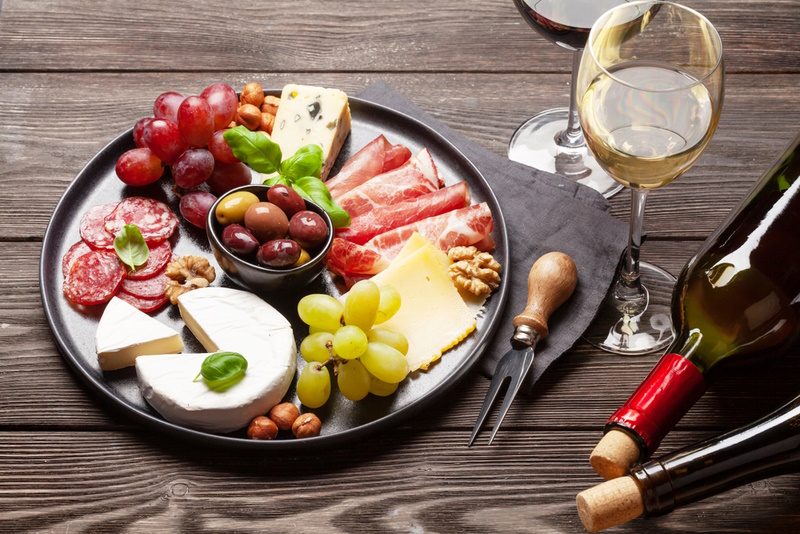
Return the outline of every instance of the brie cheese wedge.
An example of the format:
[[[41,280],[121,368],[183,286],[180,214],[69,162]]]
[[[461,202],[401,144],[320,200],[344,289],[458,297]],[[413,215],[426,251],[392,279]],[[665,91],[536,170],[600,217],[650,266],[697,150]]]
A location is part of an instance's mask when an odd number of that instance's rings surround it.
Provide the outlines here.
[[[179,333],[149,316],[117,297],[113,297],[106,307],[97,328],[95,342],[100,368],[105,371],[111,371],[134,365],[135,358],[142,355],[174,353],[182,352],[184,346]]]
[[[211,432],[230,432],[246,426],[258,415],[263,415],[284,397],[295,375],[297,351],[291,325],[280,313],[258,297],[248,292],[220,287],[210,287],[185,293],[178,298],[179,309],[186,325],[203,345],[207,353],[193,354],[143,356],[136,359],[136,370],[141,392],[150,405],[167,420],[180,425]],[[201,377],[195,381],[205,357],[220,350],[238,352],[247,360],[248,366],[243,379],[226,390],[219,391],[209,388]]]

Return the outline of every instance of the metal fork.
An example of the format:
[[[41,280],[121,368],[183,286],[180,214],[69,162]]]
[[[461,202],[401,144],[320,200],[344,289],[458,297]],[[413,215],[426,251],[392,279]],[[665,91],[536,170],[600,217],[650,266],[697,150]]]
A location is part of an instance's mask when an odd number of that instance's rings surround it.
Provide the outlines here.
[[[512,349],[505,354],[498,364],[467,447],[472,445],[504,382],[510,377],[509,385],[488,443],[491,444],[498,430],[534,360],[534,349],[538,341],[547,337],[549,333],[547,321],[551,314],[572,295],[577,282],[577,271],[574,263],[570,257],[560,252],[551,252],[540,257],[533,265],[528,277],[528,294],[526,307],[514,320],[515,331],[511,341]]]

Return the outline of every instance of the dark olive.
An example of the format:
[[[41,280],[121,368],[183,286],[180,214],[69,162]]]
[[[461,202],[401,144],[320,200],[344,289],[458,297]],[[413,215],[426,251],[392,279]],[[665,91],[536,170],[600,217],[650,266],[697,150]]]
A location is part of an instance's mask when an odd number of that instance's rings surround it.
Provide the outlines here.
[[[325,241],[328,230],[326,224],[323,218],[315,212],[305,210],[297,213],[290,220],[288,229],[290,237],[296,241],[301,247],[307,250],[313,250]]]
[[[305,202],[301,196],[292,189],[284,185],[278,184],[270,188],[267,194],[268,201],[276,205],[290,218],[296,213],[306,209]]]
[[[222,241],[224,245],[236,254],[245,255],[250,255],[259,247],[259,243],[253,235],[244,227],[238,224],[231,224],[224,228],[222,234]]]
[[[268,202],[259,202],[249,207],[245,213],[244,220],[244,225],[255,237],[262,244],[274,239],[280,239],[286,236],[288,228],[288,219],[284,212],[276,205]]]
[[[258,263],[266,267],[279,268],[291,266],[298,261],[301,253],[300,247],[296,242],[289,239],[276,239],[267,242],[258,249],[257,256]]]

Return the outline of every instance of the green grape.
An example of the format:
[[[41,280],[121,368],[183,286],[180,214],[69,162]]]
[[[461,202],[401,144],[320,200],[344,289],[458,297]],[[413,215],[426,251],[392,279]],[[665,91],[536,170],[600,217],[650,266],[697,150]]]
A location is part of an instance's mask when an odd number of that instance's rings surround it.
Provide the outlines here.
[[[355,326],[345,326],[336,331],[333,337],[333,347],[335,352],[338,357],[348,360],[358,358],[363,354],[367,347],[368,342],[366,334],[359,328]]]
[[[296,390],[298,397],[303,404],[310,408],[317,408],[325,404],[329,397],[331,389],[331,383],[329,371],[326,367],[318,363],[309,363],[303,369],[298,379]]]
[[[303,297],[298,304],[298,313],[301,319],[304,323],[317,328],[331,332],[335,332],[341,325],[344,309],[343,305],[337,300],[329,295],[321,294],[313,294]]]
[[[345,324],[355,326],[366,332],[372,327],[375,322],[381,298],[381,293],[377,286],[374,282],[367,280],[362,280],[353,285],[347,295],[345,304],[344,313]]]
[[[341,327],[341,324],[339,324],[336,329],[331,330],[320,328],[316,326],[309,326],[309,334],[313,334],[323,332],[327,332],[332,334]]]
[[[388,396],[394,393],[398,387],[398,383],[393,383],[395,384],[385,382],[371,375],[370,376],[370,383],[369,392],[374,395],[383,397]]]
[[[357,360],[346,360],[339,363],[338,368],[338,387],[343,396],[352,401],[358,401],[366,397],[370,390],[370,376],[362,364]]]
[[[308,335],[301,343],[300,350],[302,357],[308,362],[318,362],[322,363],[327,362],[331,355],[328,346],[329,343],[332,351],[333,334],[323,331]]]
[[[380,328],[374,328],[368,332],[367,336],[368,342],[380,342],[396,349],[404,355],[406,355],[409,347],[407,338],[401,333],[386,329]]]
[[[401,304],[401,298],[399,293],[393,286],[384,286],[380,288],[380,301],[377,315],[374,324],[380,324],[385,322],[395,315],[400,308]]]
[[[369,342],[365,353],[360,357],[360,361],[369,372],[377,378],[385,382],[392,383],[398,383],[404,379],[408,373],[409,369],[407,360],[403,354],[392,347],[383,343],[377,342]]]

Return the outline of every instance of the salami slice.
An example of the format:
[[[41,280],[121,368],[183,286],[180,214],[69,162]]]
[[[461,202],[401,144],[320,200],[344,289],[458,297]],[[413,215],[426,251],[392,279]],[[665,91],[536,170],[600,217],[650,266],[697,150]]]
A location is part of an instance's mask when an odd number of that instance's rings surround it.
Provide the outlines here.
[[[128,273],[126,280],[142,280],[152,278],[162,270],[170,260],[172,256],[172,250],[169,241],[164,241],[158,244],[150,246],[148,261],[143,265],[136,268],[136,270]]]
[[[166,283],[170,280],[165,274],[166,266],[154,276],[143,280],[132,280],[128,277],[122,282],[121,291],[143,299],[160,299],[164,297],[164,291]]]
[[[93,250],[85,241],[82,240],[72,245],[62,259],[62,272],[65,279],[69,273],[71,267],[77,258]]]
[[[109,233],[105,227],[105,218],[114,211],[119,204],[104,204],[95,206],[85,213],[80,222],[80,235],[86,243],[94,249],[109,250],[113,249],[113,244],[116,233]]]
[[[116,293],[125,277],[125,268],[115,254],[104,251],[91,251],[76,258],[64,283],[63,291],[67,299],[76,304],[85,305],[97,305],[108,301]]]
[[[130,304],[144,313],[148,313],[156,310],[169,301],[166,297],[159,299],[145,299],[120,291],[117,295],[118,298]]]
[[[144,197],[129,197],[120,202],[114,210],[106,217],[104,226],[106,231],[115,235],[127,224],[133,224],[138,227],[144,239],[149,243],[155,243],[168,239],[174,232],[178,225],[178,217],[162,202]]]

